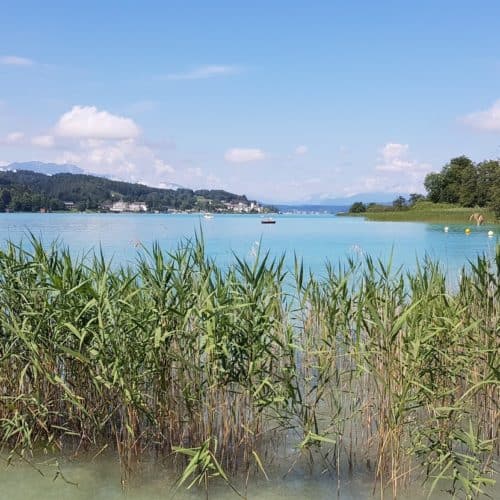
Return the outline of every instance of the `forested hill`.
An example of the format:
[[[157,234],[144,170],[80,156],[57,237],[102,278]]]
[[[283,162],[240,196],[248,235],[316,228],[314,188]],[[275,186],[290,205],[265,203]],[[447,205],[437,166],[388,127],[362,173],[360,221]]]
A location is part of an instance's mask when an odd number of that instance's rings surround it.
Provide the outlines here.
[[[62,173],[47,175],[24,170],[18,171],[0,171],[0,211],[38,211],[44,208],[50,210],[63,210],[68,208],[68,202],[74,203],[74,208],[80,210],[97,210],[108,204],[118,201],[147,203],[148,210],[164,211],[170,209],[187,210],[191,209],[212,210],[225,207],[222,203],[250,203],[246,196],[234,194],[221,190],[195,190],[180,188],[176,190],[155,188],[139,184],[110,180],[105,178],[89,175]]]

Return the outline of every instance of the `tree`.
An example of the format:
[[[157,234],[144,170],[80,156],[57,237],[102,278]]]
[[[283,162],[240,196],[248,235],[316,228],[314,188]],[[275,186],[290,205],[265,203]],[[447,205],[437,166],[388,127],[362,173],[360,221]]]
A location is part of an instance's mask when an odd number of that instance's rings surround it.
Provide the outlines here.
[[[392,204],[394,208],[400,210],[404,208],[406,208],[407,204],[406,199],[402,196],[400,196],[394,200]]]
[[[366,206],[364,203],[360,202],[356,202],[352,204],[349,210],[349,213],[361,213],[366,212]]]
[[[479,206],[488,206],[498,200],[498,195],[495,196],[496,185],[500,183],[500,160],[487,160],[489,161],[484,161],[478,164],[477,169],[477,195]]]
[[[450,203],[459,203],[464,206],[474,206],[476,197],[476,172],[474,163],[467,156],[461,156],[452,159],[441,171],[443,178],[443,184],[440,201]]]
[[[415,193],[411,193],[409,196],[409,202],[408,202],[410,206],[414,206],[417,202],[425,199],[425,196],[421,194]]]
[[[430,173],[426,175],[424,182],[424,186],[428,194],[427,196],[429,200],[435,203],[442,201],[443,181],[443,176],[439,173]]]

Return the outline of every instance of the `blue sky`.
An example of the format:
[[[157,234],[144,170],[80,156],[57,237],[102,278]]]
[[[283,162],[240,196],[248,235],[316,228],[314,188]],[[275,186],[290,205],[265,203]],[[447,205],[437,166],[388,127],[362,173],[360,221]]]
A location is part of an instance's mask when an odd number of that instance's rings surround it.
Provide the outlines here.
[[[194,188],[222,188],[267,201],[297,201],[341,197],[363,192],[423,192],[422,179],[430,170],[439,170],[450,157],[466,154],[476,160],[500,156],[500,1],[352,1],[215,1],[205,2],[141,1],[30,1],[3,2],[0,23],[0,162],[36,160],[74,163],[91,172],[159,186],[175,183]]]

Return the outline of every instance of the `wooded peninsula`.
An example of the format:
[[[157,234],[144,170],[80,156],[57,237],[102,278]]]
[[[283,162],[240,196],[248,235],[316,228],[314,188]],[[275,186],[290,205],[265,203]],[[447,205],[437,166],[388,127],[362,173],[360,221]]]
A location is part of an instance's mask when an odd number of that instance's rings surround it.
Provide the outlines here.
[[[263,207],[253,200],[249,200],[245,195],[240,195],[221,190],[195,190],[183,188],[173,189],[155,188],[141,184],[118,181],[96,176],[79,174],[61,173],[47,175],[26,170],[0,171],[0,211],[18,211],[27,212],[77,210],[106,211],[112,210],[113,204],[117,203],[138,205],[138,211],[163,212],[175,210],[180,211],[248,212],[266,212],[272,207]]]

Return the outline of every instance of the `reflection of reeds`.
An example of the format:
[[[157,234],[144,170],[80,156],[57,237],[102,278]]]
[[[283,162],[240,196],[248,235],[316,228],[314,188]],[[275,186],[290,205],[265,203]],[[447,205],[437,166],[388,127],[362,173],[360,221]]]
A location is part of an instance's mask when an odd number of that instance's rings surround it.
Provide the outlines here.
[[[202,240],[196,239],[168,255],[155,246],[142,256],[135,267],[112,267],[99,255],[81,262],[56,245],[46,250],[35,240],[27,250],[10,243],[0,254],[0,440],[4,451],[28,455],[41,449],[75,454],[82,450],[100,451],[107,446],[117,452],[125,482],[144,455],[170,456],[185,469],[180,484],[190,484],[192,477],[206,485],[212,475],[228,481],[231,474],[265,472],[280,439],[295,441],[296,456],[290,461],[307,460],[335,472],[339,482],[346,469],[371,469],[382,490],[389,487],[393,495],[419,474],[434,488],[443,478],[451,491],[474,497],[489,480],[494,457],[498,456],[500,304],[498,291],[500,251],[494,264],[481,257],[466,270],[456,291],[447,291],[444,275],[436,264],[426,260],[410,275],[367,257],[362,264],[347,262],[344,267],[327,266],[325,278],[307,276],[298,261],[290,278],[284,270],[284,261],[259,254],[252,263],[235,258],[234,264],[221,270],[205,253]]]

